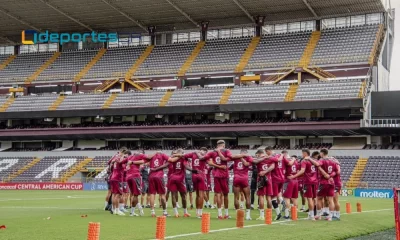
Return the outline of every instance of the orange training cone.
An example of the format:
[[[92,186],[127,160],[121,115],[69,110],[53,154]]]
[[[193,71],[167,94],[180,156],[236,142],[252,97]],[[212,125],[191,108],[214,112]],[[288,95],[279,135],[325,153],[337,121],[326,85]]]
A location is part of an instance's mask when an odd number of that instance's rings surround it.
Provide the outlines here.
[[[298,219],[297,212],[297,207],[296,206],[292,206],[291,209],[291,217],[292,215],[291,219],[294,221],[296,221]]]
[[[237,210],[236,226],[238,228],[243,228],[244,226],[244,210]]]
[[[346,212],[347,214],[351,214],[352,210],[351,209],[351,205],[348,201],[346,204]]]
[[[357,212],[362,212],[362,210],[361,203],[357,203]]]
[[[265,214],[265,224],[272,224],[272,209],[266,209]]]
[[[165,239],[166,227],[166,217],[164,216],[159,216],[158,218],[157,216],[156,231],[156,239],[162,240]]]
[[[204,235],[205,234],[209,233],[210,229],[210,213],[203,213],[202,216],[201,227],[201,231]]]
[[[88,231],[88,235],[87,240],[99,240],[100,238],[100,223],[90,222],[89,221]]]

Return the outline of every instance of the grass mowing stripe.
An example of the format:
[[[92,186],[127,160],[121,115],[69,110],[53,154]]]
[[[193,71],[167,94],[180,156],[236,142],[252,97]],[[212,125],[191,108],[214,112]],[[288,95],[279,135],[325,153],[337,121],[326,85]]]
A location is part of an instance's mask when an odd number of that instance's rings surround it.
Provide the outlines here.
[[[193,233],[183,234],[171,236],[166,236],[165,239],[169,239],[185,237],[190,236],[203,234],[200,232],[197,232]],[[372,210],[359,212],[350,213],[353,214],[370,213],[375,212],[379,212],[392,210],[394,209],[380,209],[376,210]],[[208,231],[211,233],[216,232],[218,232],[227,231],[240,229],[235,227],[233,228],[227,228],[212,230]],[[262,226],[266,226],[266,224],[255,224],[253,225],[245,225],[244,228],[258,227]],[[272,222],[272,224],[284,224],[290,222],[292,222],[292,220],[284,220],[286,221],[282,221]],[[305,220],[308,218],[301,218],[303,219],[298,219],[301,220]],[[348,213],[343,213],[340,215],[345,215]]]

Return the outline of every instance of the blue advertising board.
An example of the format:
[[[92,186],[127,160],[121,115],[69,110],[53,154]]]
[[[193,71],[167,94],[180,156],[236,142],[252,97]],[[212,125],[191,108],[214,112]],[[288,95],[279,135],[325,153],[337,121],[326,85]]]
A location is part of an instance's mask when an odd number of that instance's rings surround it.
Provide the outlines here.
[[[93,182],[91,183],[84,183],[83,186],[83,190],[86,191],[107,191],[108,189],[107,183],[105,182]]]
[[[355,189],[355,193],[354,195],[355,197],[372,198],[393,198],[393,190],[389,189]]]

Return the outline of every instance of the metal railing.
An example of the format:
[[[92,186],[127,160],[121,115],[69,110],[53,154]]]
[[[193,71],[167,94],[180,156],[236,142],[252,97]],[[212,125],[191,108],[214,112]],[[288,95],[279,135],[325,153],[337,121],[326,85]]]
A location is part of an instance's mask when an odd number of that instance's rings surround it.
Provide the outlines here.
[[[367,127],[374,128],[372,127],[381,128],[400,128],[400,119],[366,119],[364,120],[360,120],[362,121],[361,123],[362,127]]]

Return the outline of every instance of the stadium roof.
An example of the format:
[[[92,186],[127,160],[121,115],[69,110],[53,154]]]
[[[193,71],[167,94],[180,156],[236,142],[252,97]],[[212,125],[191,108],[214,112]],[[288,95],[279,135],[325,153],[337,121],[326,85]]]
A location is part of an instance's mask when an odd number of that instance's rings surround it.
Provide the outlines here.
[[[382,0],[67,0],[2,0],[0,8],[0,44],[15,44],[21,42],[21,31],[28,29],[41,31],[48,30],[52,32],[76,32],[101,31],[147,32],[147,26],[156,26],[158,32],[195,29],[200,22],[209,20],[211,28],[242,25],[251,25],[253,16],[266,16],[266,23],[290,22],[380,12],[385,12]]]

